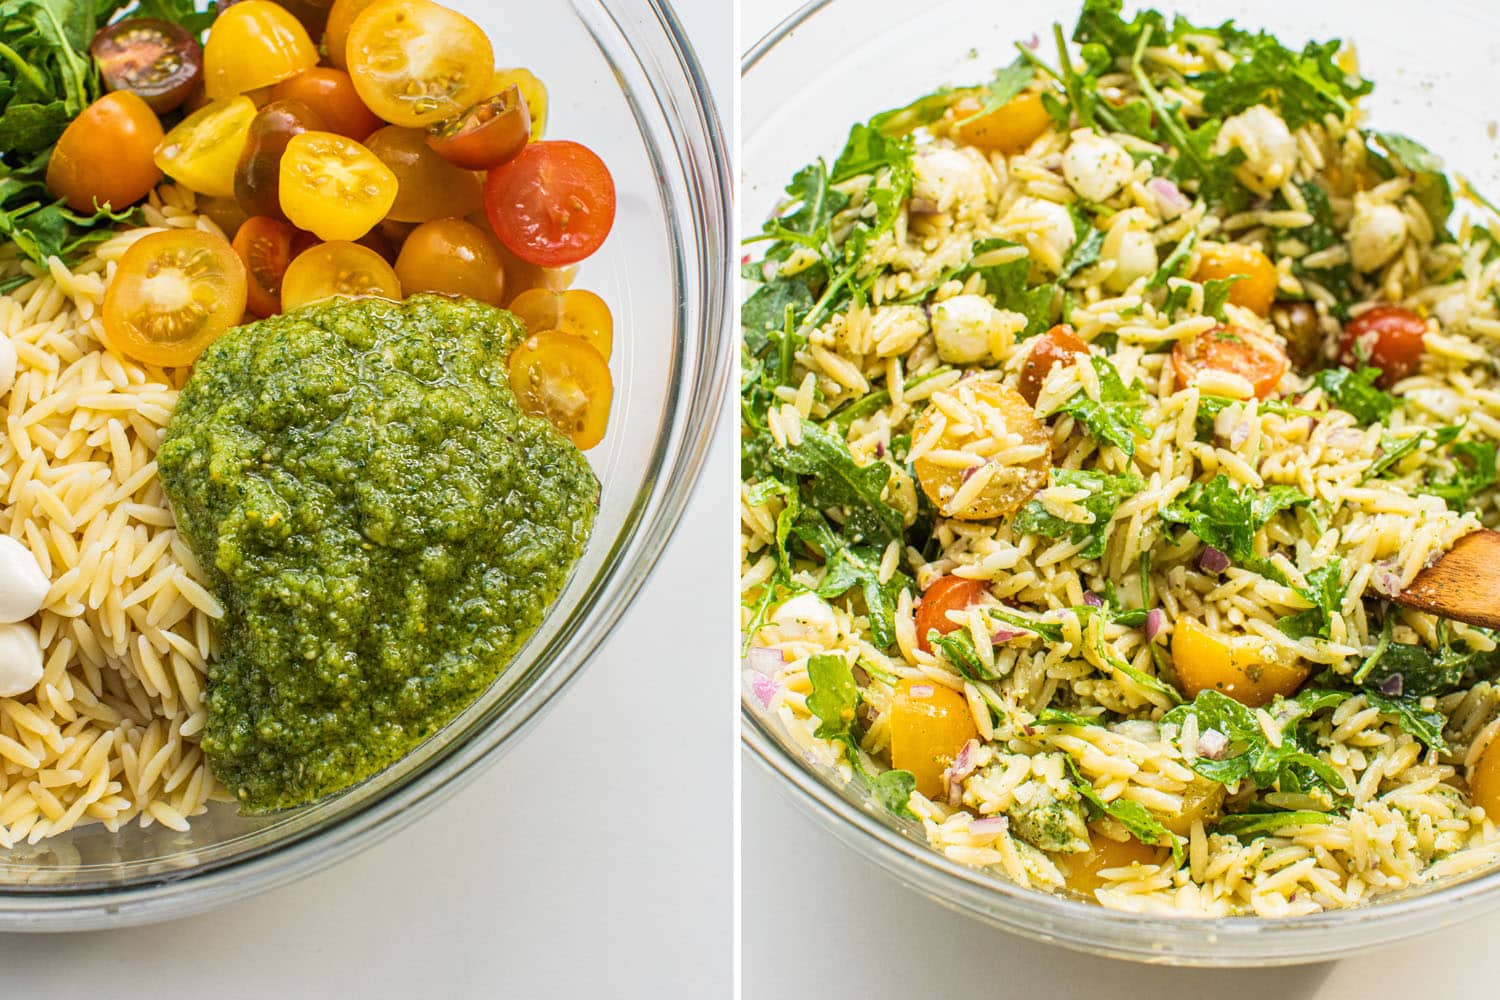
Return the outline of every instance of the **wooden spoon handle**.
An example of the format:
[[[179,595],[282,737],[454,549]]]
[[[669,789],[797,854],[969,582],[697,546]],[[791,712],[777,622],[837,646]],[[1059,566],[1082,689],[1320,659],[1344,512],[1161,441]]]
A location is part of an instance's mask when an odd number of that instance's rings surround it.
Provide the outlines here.
[[[1500,532],[1483,529],[1461,537],[1438,562],[1420,572],[1410,586],[1394,599],[1397,604],[1476,626],[1500,628]]]

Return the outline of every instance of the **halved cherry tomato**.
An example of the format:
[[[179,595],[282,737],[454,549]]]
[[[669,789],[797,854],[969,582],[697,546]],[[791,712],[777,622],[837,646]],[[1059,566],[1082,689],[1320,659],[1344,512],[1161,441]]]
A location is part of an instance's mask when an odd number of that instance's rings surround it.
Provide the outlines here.
[[[526,106],[515,85],[475,105],[456,118],[436,125],[430,130],[426,140],[430,147],[447,161],[468,170],[488,170],[515,157],[527,143],[530,133],[530,123]]]
[[[427,0],[380,0],[360,13],[350,26],[346,47],[347,68],[364,103],[382,119],[405,127],[421,127],[455,116],[487,95],[493,74],[493,50],[485,33],[466,16]]]
[[[378,253],[357,244],[345,241],[333,241],[314,246],[294,258],[282,277],[281,290],[281,307],[288,312],[309,304],[337,296],[360,297],[377,297],[400,301],[402,289],[394,270]]]
[[[289,222],[326,240],[358,240],[386,216],[397,196],[397,180],[394,174],[364,146],[336,133],[310,131],[294,136],[288,143],[280,164],[280,205]]]
[[[316,39],[320,37],[325,28],[329,15],[332,0],[274,0],[294,16],[308,32],[311,38]],[[216,13],[221,13],[230,7],[245,0],[215,0]]]
[[[250,218],[235,199],[209,196],[199,196],[196,200],[197,211],[214,222],[228,239],[232,241],[239,229]]]
[[[1426,321],[1414,312],[1398,305],[1382,304],[1368,309],[1345,324],[1340,342],[1340,361],[1347,366],[1371,365],[1380,369],[1382,373],[1379,383],[1385,388],[1411,374],[1419,367],[1425,348]]]
[[[984,104],[978,96],[967,96],[959,99],[950,110],[954,136],[962,143],[1009,156],[1023,151],[1053,123],[1038,93],[1028,92],[1018,95],[999,107],[983,114]]]
[[[546,141],[529,144],[519,155],[489,173],[484,192],[485,209],[492,227],[503,244],[519,257],[539,266],[552,267],[576,263],[590,256],[603,244],[614,222],[616,202],[613,178],[600,158],[582,144],[565,141]]]
[[[313,67],[276,85],[272,91],[272,101],[298,100],[312,109],[324,123],[323,128],[362,142],[381,125],[380,120],[364,105],[346,72],[326,67]]]
[[[235,171],[235,196],[247,213],[254,216],[284,217],[279,198],[280,164],[287,145],[293,137],[304,132],[325,130],[325,123],[314,110],[301,101],[274,101],[260,110],[252,122],[246,143]]]
[[[368,137],[366,144],[371,153],[389,168],[398,181],[396,197],[387,214],[395,221],[423,222],[446,217],[462,217],[478,210],[483,205],[483,180],[478,174],[453,165],[428,147],[425,130],[388,126],[378,130]]]
[[[193,364],[203,349],[242,319],[247,295],[245,268],[227,241],[215,235],[192,229],[176,229],[150,234],[136,241],[123,255],[105,293],[102,309],[103,332],[113,348],[144,363],[172,367]]]
[[[504,273],[497,242],[489,232],[461,219],[448,218],[422,223],[407,237],[395,262],[395,270],[405,294],[428,292],[467,297],[498,306],[504,302]]]
[[[323,38],[323,45],[328,61],[335,67],[341,70],[347,70],[346,46],[350,28],[357,17],[377,0],[334,0],[329,12]]]
[[[538,77],[527,68],[496,68],[491,80],[490,93],[500,94],[512,86],[517,87],[527,110],[530,127],[530,140],[537,141],[543,138],[548,115],[548,95],[546,87]]]
[[[234,238],[233,247],[245,266],[248,284],[247,301],[249,310],[257,316],[266,317],[281,311],[281,287],[285,271],[296,254],[295,246],[298,241],[299,232],[288,223],[274,218],[258,216],[245,221]]]
[[[987,584],[983,581],[951,575],[945,575],[935,580],[921,596],[915,610],[914,620],[918,646],[922,651],[932,653],[932,648],[927,637],[929,631],[934,630],[941,634],[947,634],[961,627],[948,619],[948,612],[964,610],[979,601],[987,592]]]
[[[533,332],[556,330],[579,337],[592,345],[608,360],[612,353],[613,319],[607,303],[595,293],[581,289],[559,290],[536,288],[523,291],[512,300],[508,308]]]
[[[990,435],[990,427],[1001,427],[1025,444],[1039,449],[1040,454],[1025,463],[993,463],[979,457],[977,464],[959,468],[925,454],[914,459],[912,466],[921,489],[942,516],[966,521],[1010,517],[1047,483],[1052,455],[1051,432],[1017,390],[994,382],[961,381],[951,393],[984,423],[984,428],[946,421],[936,450],[952,452],[961,451]],[[944,418],[937,406],[929,406],[921,413],[913,432],[913,440],[924,440]],[[978,493],[961,506],[954,505],[972,475],[985,475]]]
[[[1021,396],[1034,407],[1047,376],[1056,365],[1070,363],[1075,358],[1090,353],[1087,344],[1075,335],[1071,327],[1059,323],[1035,341],[1023,365],[1018,388]]]
[[[523,260],[499,243],[500,252],[505,274],[505,288],[508,299],[512,301],[524,291],[535,288],[559,291],[567,290],[576,279],[579,268],[575,265],[559,268],[543,268]],[[491,230],[487,216],[482,214],[469,216],[468,221]]]
[[[66,200],[75,211],[92,214],[96,205],[122,210],[145,197],[161,179],[161,173],[153,159],[153,152],[163,137],[159,120],[141,98],[127,91],[115,91],[94,101],[68,125],[51,152],[45,176],[47,191]]]
[[[1188,698],[1195,698],[1203,690],[1216,690],[1252,708],[1268,704],[1278,695],[1290,697],[1311,673],[1310,667],[1299,662],[1289,665],[1266,659],[1241,646],[1231,645],[1225,638],[1190,620],[1183,620],[1176,623],[1171,644],[1171,653],[1180,688]]]
[[[946,792],[943,773],[969,740],[979,737],[966,697],[954,689],[925,680],[904,678],[896,685],[889,709],[889,724],[891,740],[891,761],[893,768],[908,771],[916,778],[916,791],[931,799],[937,798]]]
[[[317,64],[317,50],[303,25],[281,6],[268,0],[243,0],[224,10],[213,22],[204,51],[205,88],[210,100],[223,100],[275,84]]]
[[[250,126],[258,110],[251,98],[240,96],[227,101],[213,103],[187,117],[169,132],[156,148],[155,163],[166,174],[195,192],[216,197],[233,197],[236,168],[247,141]]]
[[[1268,315],[1276,295],[1278,278],[1275,266],[1266,254],[1255,247],[1243,244],[1230,243],[1204,246],[1200,251],[1198,266],[1193,275],[1193,280],[1199,283],[1235,277],[1239,278],[1230,286],[1227,302],[1250,310],[1263,317]]]
[[[513,350],[509,360],[509,381],[522,410],[532,415],[546,418],[581,450],[591,449],[601,441],[606,429],[612,396],[612,378],[606,361],[594,348],[579,338],[555,331],[546,331],[529,337]]]
[[[1495,823],[1500,823],[1500,735],[1492,738],[1481,752],[1470,773],[1468,781],[1471,803],[1483,808],[1487,819]]]
[[[1245,328],[1221,324],[1186,341],[1181,341],[1173,348],[1172,357],[1177,388],[1182,389],[1197,383],[1204,371],[1213,371],[1241,377],[1248,383],[1257,398],[1265,399],[1275,392],[1289,365],[1285,352],[1273,341]]]
[[[90,46],[90,51],[99,67],[106,89],[113,91],[128,91],[143,99],[157,115],[167,113],[182,105],[201,81],[203,74],[203,53],[198,41],[178,25],[156,18],[129,18],[100,28]]]
[[[1124,841],[1117,841],[1091,830],[1090,847],[1088,851],[1066,857],[1068,872],[1065,882],[1070,889],[1089,897],[1106,884],[1099,873],[1106,870],[1128,868],[1134,865],[1152,865],[1160,863],[1167,855],[1165,849],[1144,844],[1132,837]]]

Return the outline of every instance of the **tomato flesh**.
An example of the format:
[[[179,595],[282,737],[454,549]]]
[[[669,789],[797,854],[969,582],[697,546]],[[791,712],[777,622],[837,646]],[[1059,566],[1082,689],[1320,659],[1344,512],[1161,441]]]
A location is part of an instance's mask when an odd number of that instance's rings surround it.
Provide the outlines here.
[[[956,102],[951,111],[954,135],[960,142],[1009,156],[1022,152],[1052,125],[1052,120],[1038,93],[1029,92],[1018,95],[992,111],[983,114],[984,104],[976,97],[965,97]]]
[[[1186,341],[1179,342],[1173,349],[1172,356],[1177,389],[1183,389],[1198,383],[1205,370],[1224,373],[1244,379],[1258,399],[1266,399],[1276,391],[1289,366],[1285,352],[1273,342],[1252,331],[1240,327],[1220,325]]]
[[[950,687],[925,680],[903,678],[896,686],[890,706],[891,760],[893,768],[908,771],[916,778],[916,790],[929,799],[944,797],[947,791],[943,774],[968,741],[979,737],[966,697]]]
[[[549,100],[546,87],[536,75],[526,68],[516,67],[495,69],[489,89],[490,94],[500,94],[513,85],[517,88],[527,111],[530,128],[529,138],[535,142],[543,138],[547,121]]]
[[[366,143],[371,153],[387,166],[397,180],[396,196],[388,211],[389,218],[396,221],[423,222],[446,217],[462,217],[478,211],[483,203],[483,182],[477,174],[454,165],[439,155],[427,144],[425,131],[388,125],[369,136]]]
[[[519,155],[489,173],[484,192],[485,209],[492,227],[503,244],[521,259],[545,268],[578,263],[599,249],[612,229],[616,207],[615,187],[610,172],[599,157],[582,144],[566,141],[546,141],[529,144]]]
[[[281,287],[284,274],[294,255],[294,246],[298,240],[298,233],[290,224],[275,218],[257,216],[246,221],[237,231],[232,245],[245,267],[247,278],[247,304],[250,311],[261,318],[281,312]]]
[[[281,208],[289,222],[327,241],[358,240],[375,227],[388,213],[397,196],[397,178],[375,155],[362,145],[335,133],[311,131],[292,136],[281,159],[279,182]]]
[[[282,309],[289,312],[303,306],[337,296],[358,297],[376,297],[398,300],[403,296],[400,283],[392,267],[375,251],[348,241],[333,241],[312,247],[294,258],[283,276],[281,288]]]
[[[251,98],[240,96],[228,101],[213,103],[193,113],[168,132],[155,150],[155,163],[163,172],[196,193],[218,197],[233,197],[236,167],[248,140],[249,129],[258,111]]]
[[[363,102],[383,120],[405,127],[422,127],[452,117],[485,97],[493,74],[493,49],[485,33],[465,15],[425,0],[379,0],[359,13],[350,26],[345,49],[348,70]]]
[[[580,289],[557,290],[545,288],[533,288],[520,292],[507,307],[533,332],[555,330],[578,337],[586,341],[608,360],[612,352],[613,318],[608,306],[596,293]]]
[[[51,152],[45,175],[46,187],[54,196],[64,198],[72,210],[92,215],[97,205],[122,210],[145,197],[163,176],[153,159],[156,146],[164,139],[156,116],[141,98],[128,91],[117,91],[100,97],[68,125]]]
[[[498,307],[504,303],[505,275],[497,243],[489,232],[464,220],[450,218],[431,221],[418,226],[406,239],[395,262],[395,270],[404,293],[430,292],[472,298]]]
[[[555,331],[545,331],[530,336],[513,351],[508,362],[510,383],[522,410],[532,415],[546,418],[581,450],[587,450],[599,444],[605,433],[612,396],[612,379],[607,363],[600,353],[581,339]]]
[[[529,114],[517,87],[513,87],[473,106],[456,119],[433,127],[426,140],[428,145],[448,162],[469,170],[488,170],[512,159],[525,147],[530,134]]]
[[[922,595],[916,607],[914,618],[918,646],[923,652],[932,653],[932,648],[928,639],[928,631],[936,631],[940,634],[947,634],[961,627],[948,618],[949,611],[961,611],[978,602],[989,591],[985,581],[966,578],[953,575],[945,575],[934,581]]]
[[[106,88],[111,91],[128,91],[143,99],[156,114],[165,114],[181,106],[201,82],[203,73],[203,53],[198,41],[178,25],[156,18],[129,18],[100,28],[89,47],[98,66]]]
[[[1018,389],[1022,397],[1030,404],[1035,406],[1045,380],[1056,365],[1071,363],[1074,358],[1089,354],[1089,347],[1066,324],[1059,324],[1037,339],[1023,364]]]
[[[242,319],[247,296],[246,274],[241,260],[224,238],[197,230],[185,229],[152,233],[135,242],[122,257],[105,294],[101,313],[106,337],[116,350],[140,361],[161,366],[181,366],[193,363],[206,346]]]
[[[269,0],[243,0],[224,10],[213,22],[204,51],[204,82],[209,100],[223,100],[273,85],[318,64],[317,50],[303,25],[288,11]]]
[[[1381,304],[1369,309],[1345,324],[1340,342],[1340,361],[1347,366],[1371,365],[1381,370],[1380,384],[1386,388],[1417,370],[1425,349],[1426,322],[1414,311],[1392,304]]]
[[[261,109],[251,123],[246,144],[236,167],[235,178],[235,197],[249,215],[284,218],[280,202],[280,165],[287,146],[293,136],[310,131],[323,130],[325,126],[320,116],[301,101],[286,100],[272,102]]]

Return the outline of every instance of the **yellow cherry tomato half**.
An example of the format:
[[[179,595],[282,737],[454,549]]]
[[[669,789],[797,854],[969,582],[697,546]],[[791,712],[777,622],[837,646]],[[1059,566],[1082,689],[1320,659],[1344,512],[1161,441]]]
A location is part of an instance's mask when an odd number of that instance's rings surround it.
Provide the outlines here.
[[[1124,841],[1113,840],[1096,831],[1091,831],[1090,848],[1085,852],[1068,856],[1065,860],[1067,868],[1066,883],[1069,888],[1086,896],[1093,897],[1096,891],[1107,883],[1100,873],[1106,870],[1123,869],[1138,865],[1154,865],[1160,863],[1167,854],[1165,849],[1144,844],[1132,837]]]
[[[581,450],[592,448],[602,440],[606,429],[612,397],[612,378],[606,361],[600,353],[580,338],[555,331],[545,331],[529,337],[515,348],[509,359],[509,380],[522,410],[532,415],[546,418]]]
[[[1492,738],[1482,751],[1469,775],[1470,802],[1483,808],[1487,818],[1500,825],[1500,736]]]
[[[347,70],[346,48],[350,29],[355,19],[377,0],[335,0],[330,9],[323,37],[323,45],[328,63],[341,70]]]
[[[226,101],[214,102],[190,115],[167,133],[155,151],[154,162],[165,174],[197,193],[222,198],[233,198],[235,169],[247,142],[250,126],[257,113],[257,107],[249,97],[239,96]]]
[[[968,740],[979,738],[968,702],[964,695],[946,686],[921,679],[904,678],[896,686],[889,708],[892,767],[912,773],[916,780],[916,790],[929,799],[940,798],[946,791],[942,775]]]
[[[1286,665],[1265,658],[1241,646],[1233,645],[1225,638],[1190,620],[1181,620],[1176,625],[1171,644],[1171,652],[1180,687],[1187,697],[1194,698],[1203,690],[1216,690],[1251,708],[1267,705],[1278,695],[1290,698],[1312,671],[1303,664]]]
[[[395,263],[395,270],[405,295],[428,292],[472,298],[496,306],[504,304],[505,276],[496,239],[488,231],[461,219],[448,218],[422,223],[405,239]]]
[[[311,131],[295,135],[287,144],[280,163],[279,197],[282,210],[292,224],[326,241],[360,239],[386,217],[397,196],[397,177],[369,149],[349,138],[331,132]]]
[[[427,131],[387,125],[368,136],[365,143],[371,152],[388,167],[398,182],[396,197],[387,214],[394,221],[421,222],[448,217],[461,217],[479,210],[483,204],[483,175],[458,167],[446,160],[427,144]]]
[[[210,100],[222,100],[275,84],[316,65],[318,61],[317,50],[303,25],[284,8],[268,0],[242,0],[223,10],[213,22],[204,50],[204,77],[206,93]]]
[[[534,287],[522,292],[510,303],[509,310],[524,322],[530,331],[556,330],[579,337],[594,346],[607,360],[612,352],[613,319],[608,305],[595,293],[580,289],[560,291]]]
[[[316,245],[297,256],[286,269],[281,281],[281,306],[285,313],[306,305],[338,296],[355,297],[378,297],[399,301],[402,297],[402,288],[394,270],[377,252],[348,241],[334,241]]]
[[[487,36],[473,21],[459,13],[426,0],[379,0],[360,13],[351,24],[345,50],[348,70],[365,105],[383,120],[406,127],[422,127],[455,116],[488,95],[493,73],[493,51]]]
[[[548,92],[541,80],[528,69],[517,67],[513,68],[497,68],[494,72],[489,89],[491,94],[500,94],[513,85],[517,87],[526,106],[530,122],[530,140],[539,141],[544,135],[548,112]]]
[[[149,364],[172,367],[192,364],[207,346],[242,319],[246,304],[247,282],[243,263],[227,241],[220,237],[195,229],[175,229],[148,235],[135,242],[121,258],[104,297],[102,316],[105,335],[111,346],[127,356]]]

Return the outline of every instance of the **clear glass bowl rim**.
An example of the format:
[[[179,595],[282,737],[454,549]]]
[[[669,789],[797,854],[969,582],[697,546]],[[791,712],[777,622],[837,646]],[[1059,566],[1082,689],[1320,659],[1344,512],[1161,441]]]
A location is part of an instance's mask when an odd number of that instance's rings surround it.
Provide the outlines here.
[[[836,837],[902,883],[943,906],[1030,939],[1107,957],[1163,964],[1212,967],[1290,965],[1347,957],[1421,934],[1432,933],[1500,907],[1500,869],[1428,890],[1401,894],[1363,906],[1294,917],[1175,918],[1122,912],[1025,888],[952,861],[903,832],[869,808],[854,801],[829,778],[814,772],[774,736],[754,710],[747,694],[742,694],[742,742],[746,755],[783,780],[782,789],[801,810],[827,827]],[[741,62],[742,87],[757,64],[805,23],[840,0],[809,0],[746,51]],[[740,121],[742,142],[748,137],[751,123]]]
[[[627,33],[616,12],[605,9],[632,43],[644,32],[654,33],[642,62],[667,133],[653,138],[661,155],[679,157],[682,171],[674,215],[693,219],[697,253],[682,259],[680,278],[686,291],[679,323],[691,349],[663,402],[667,427],[652,452],[644,486],[620,535],[613,539],[614,561],[599,577],[590,632],[572,635],[552,661],[530,665],[538,678],[499,716],[475,725],[386,792],[326,824],[260,851],[218,865],[116,887],[90,888],[8,886],[0,890],[0,930],[42,932],[95,929],[151,922],[189,915],[296,881],[369,847],[426,814],[481,773],[545,714],[612,632],[654,568],[696,487],[723,408],[735,351],[729,325],[732,206],[728,145],[711,89],[690,41],[668,0],[640,0],[641,18]]]

